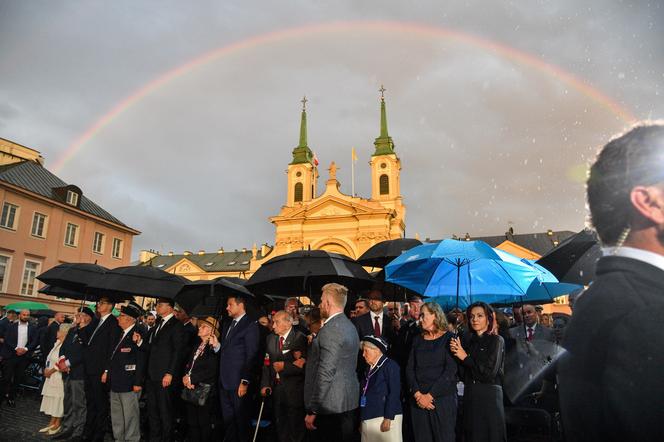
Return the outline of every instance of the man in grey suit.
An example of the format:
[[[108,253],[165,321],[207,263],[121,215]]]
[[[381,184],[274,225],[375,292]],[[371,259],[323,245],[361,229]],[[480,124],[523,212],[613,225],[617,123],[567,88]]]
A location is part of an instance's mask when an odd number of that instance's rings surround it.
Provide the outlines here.
[[[557,354],[562,350],[556,345],[553,330],[540,324],[537,311],[534,305],[526,304],[522,307],[523,324],[509,329],[509,336],[515,340],[516,353],[506,354],[506,386],[508,391],[512,393],[513,399],[525,397],[540,390],[542,384],[541,373],[543,368],[556,358]],[[514,383],[520,387],[515,389],[510,387]],[[529,384],[524,386],[524,380],[529,380]]]
[[[359,351],[359,340],[356,329],[343,312],[347,297],[347,288],[334,282],[323,286],[320,307],[322,315],[327,317],[321,329],[312,343],[306,367],[304,394],[306,411],[305,424],[308,430],[317,430],[316,439],[322,441],[347,441],[352,440],[355,427],[355,416],[359,401],[359,386],[356,374],[357,355]]]

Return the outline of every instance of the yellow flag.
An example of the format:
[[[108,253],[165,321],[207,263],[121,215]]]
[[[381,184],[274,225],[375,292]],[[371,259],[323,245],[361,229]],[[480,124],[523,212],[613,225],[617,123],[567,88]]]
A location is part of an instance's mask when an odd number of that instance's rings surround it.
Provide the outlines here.
[[[352,151],[352,161],[357,161],[358,158],[356,154],[355,148],[353,146]]]

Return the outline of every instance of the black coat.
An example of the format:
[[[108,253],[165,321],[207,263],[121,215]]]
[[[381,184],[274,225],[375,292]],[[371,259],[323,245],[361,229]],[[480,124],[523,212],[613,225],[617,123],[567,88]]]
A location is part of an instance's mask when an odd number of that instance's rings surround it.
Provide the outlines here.
[[[77,326],[73,327],[69,330],[61,347],[59,353],[61,358],[63,357],[67,360],[70,370],[68,374],[63,375],[70,380],[85,380],[84,353],[84,349],[91,333],[93,325],[91,324],[81,329]]]
[[[159,328],[158,325],[152,328],[141,344],[141,349],[148,353],[148,357],[147,376],[149,380],[156,381],[160,381],[165,374],[170,374],[175,379],[182,374],[183,361],[188,350],[185,346],[185,334],[183,324],[173,316]]]
[[[184,375],[189,374],[191,383],[195,386],[200,383],[215,385],[218,377],[219,359],[210,346],[206,345],[205,349],[192,366],[193,358],[201,342],[198,337],[186,361]]]
[[[18,327],[19,321],[17,321],[7,326],[4,336],[4,343],[0,350],[0,356],[4,360],[12,359],[17,356],[15,348],[16,348],[18,341]],[[39,344],[37,328],[31,324],[28,324],[28,337],[26,345],[28,351],[25,355],[29,356]]]
[[[566,329],[563,344],[567,352],[558,363],[561,407],[566,438],[571,441],[622,441],[629,440],[648,441],[661,440],[664,427],[664,338],[661,319],[664,315],[664,270],[639,260],[617,256],[606,256],[598,261],[595,281],[577,300],[571,321]]]
[[[111,391],[119,393],[132,391],[134,386],[143,386],[145,376],[146,364],[146,356],[133,341],[133,333],[136,329],[135,325],[123,338],[123,330],[112,350],[109,362],[107,377],[107,382],[110,386]]]
[[[263,363],[261,379],[261,387],[267,387],[274,388],[277,383],[276,373],[273,367],[274,362],[284,361],[284,368],[279,374],[279,385],[285,390],[285,399],[295,406],[304,408],[304,378],[305,372],[304,368],[299,368],[293,364],[295,357],[295,352],[299,352],[302,358],[306,359],[307,343],[307,337],[293,327],[284,343],[281,352],[279,349],[279,337],[275,334],[268,335],[266,339],[266,352],[269,356],[270,364],[268,366]]]
[[[354,321],[360,339],[369,335],[374,335],[374,325],[371,311],[355,318]],[[381,327],[381,336],[389,345],[393,344],[396,338],[396,332],[392,325],[392,321],[388,314],[384,311]]]
[[[106,370],[109,364],[111,354],[121,334],[121,330],[117,323],[117,319],[111,314],[101,324],[99,320],[87,327],[91,327],[89,336],[84,349],[84,359],[86,376],[101,378],[101,374]]]
[[[48,357],[48,355],[53,347],[57,338],[57,334],[61,325],[57,321],[53,321],[44,331],[41,337],[40,344],[41,352],[44,359]]]

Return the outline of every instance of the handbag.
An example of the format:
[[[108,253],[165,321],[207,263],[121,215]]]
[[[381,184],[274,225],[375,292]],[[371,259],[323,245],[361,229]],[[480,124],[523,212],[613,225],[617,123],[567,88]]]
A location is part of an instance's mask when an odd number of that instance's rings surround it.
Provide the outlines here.
[[[212,385],[204,383],[198,383],[193,389],[183,388],[181,393],[181,397],[184,401],[200,406],[204,406],[206,403],[212,389]]]

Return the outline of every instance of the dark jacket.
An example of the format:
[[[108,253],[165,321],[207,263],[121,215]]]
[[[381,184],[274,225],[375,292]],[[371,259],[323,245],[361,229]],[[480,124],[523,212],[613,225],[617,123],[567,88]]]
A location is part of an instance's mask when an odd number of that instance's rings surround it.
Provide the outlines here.
[[[40,340],[40,345],[42,356],[44,359],[48,357],[48,355],[53,347],[57,338],[57,334],[61,325],[57,321],[53,321],[52,323],[48,325],[46,329],[44,330]]]
[[[374,335],[374,324],[372,318],[372,311],[355,318],[354,323],[357,329],[360,340],[361,339],[366,336],[370,335]],[[392,325],[392,321],[387,312],[384,312],[381,327],[381,338],[389,344],[393,344],[396,338],[396,333]]]
[[[5,331],[4,342],[0,350],[0,355],[4,361],[16,357],[16,348],[18,341],[18,329],[19,321],[16,321],[8,326]],[[28,352],[24,355],[29,357],[39,343],[38,334],[36,327],[28,323],[28,333],[26,347]]]
[[[566,439],[572,441],[608,441],[629,440],[648,441],[661,440],[664,429],[664,336],[661,319],[664,315],[664,270],[639,260],[617,256],[606,256],[598,261],[594,283],[577,299],[572,319],[566,329],[563,345],[567,351],[558,362],[561,408]]]
[[[149,380],[156,381],[161,381],[164,375],[168,374],[172,375],[174,379],[180,376],[183,365],[183,361],[188,350],[185,346],[185,335],[182,323],[173,316],[159,328],[158,325],[152,328],[141,344],[141,350],[148,353],[148,360],[147,375]]]
[[[274,362],[284,361],[284,368],[279,374],[279,386],[285,390],[285,401],[293,404],[293,406],[304,407],[304,380],[305,372],[304,368],[299,368],[293,364],[296,352],[300,353],[302,358],[306,359],[307,343],[307,337],[293,327],[284,342],[281,352],[279,349],[279,337],[275,334],[271,334],[266,337],[266,352],[269,356],[269,365],[263,364],[261,380],[261,388],[265,387],[274,388],[277,384],[276,372],[273,367]]]
[[[70,370],[68,374],[65,373],[63,376],[71,380],[85,380],[84,357],[84,348],[94,325],[90,324],[82,329],[77,326],[70,329],[67,334],[60,349],[59,354],[67,360]]]
[[[227,319],[222,326],[220,345],[218,353],[220,358],[220,369],[219,376],[220,386],[226,390],[233,390],[237,389],[242,379],[249,381],[250,383],[254,381],[257,373],[259,341],[259,324],[245,315],[229,333],[229,329],[231,325],[232,321]]]
[[[200,338],[197,339],[186,361],[184,375],[189,374],[191,383],[195,386],[200,383],[216,385],[218,376],[219,362],[218,357],[210,346],[206,345],[205,349],[201,355],[196,360],[192,367],[193,358],[201,342]]]
[[[502,385],[503,372],[504,368],[504,341],[501,336],[485,333],[481,336],[478,336],[474,333],[469,333],[463,336],[462,346],[468,355],[461,363],[462,369],[461,377],[466,384],[473,383]]]
[[[361,391],[366,387],[366,406],[360,408],[361,420],[368,420],[378,417],[393,420],[396,415],[402,414],[400,395],[401,382],[400,377],[400,368],[396,362],[383,355],[377,363],[375,369],[371,373],[368,383],[366,383],[366,374]]]
[[[86,375],[101,379],[101,374],[109,367],[110,356],[121,334],[121,330],[117,323],[117,319],[111,314],[103,321],[105,322],[96,321],[94,327],[90,329],[89,336],[84,349],[84,359]],[[87,327],[93,327],[92,323]]]
[[[146,365],[146,354],[139,349],[132,339],[136,326],[133,326],[129,332],[123,337],[124,331],[121,331],[116,344],[113,346],[109,361],[107,377],[107,382],[110,386],[111,391],[118,393],[131,392],[134,386],[143,386],[145,377]]]

